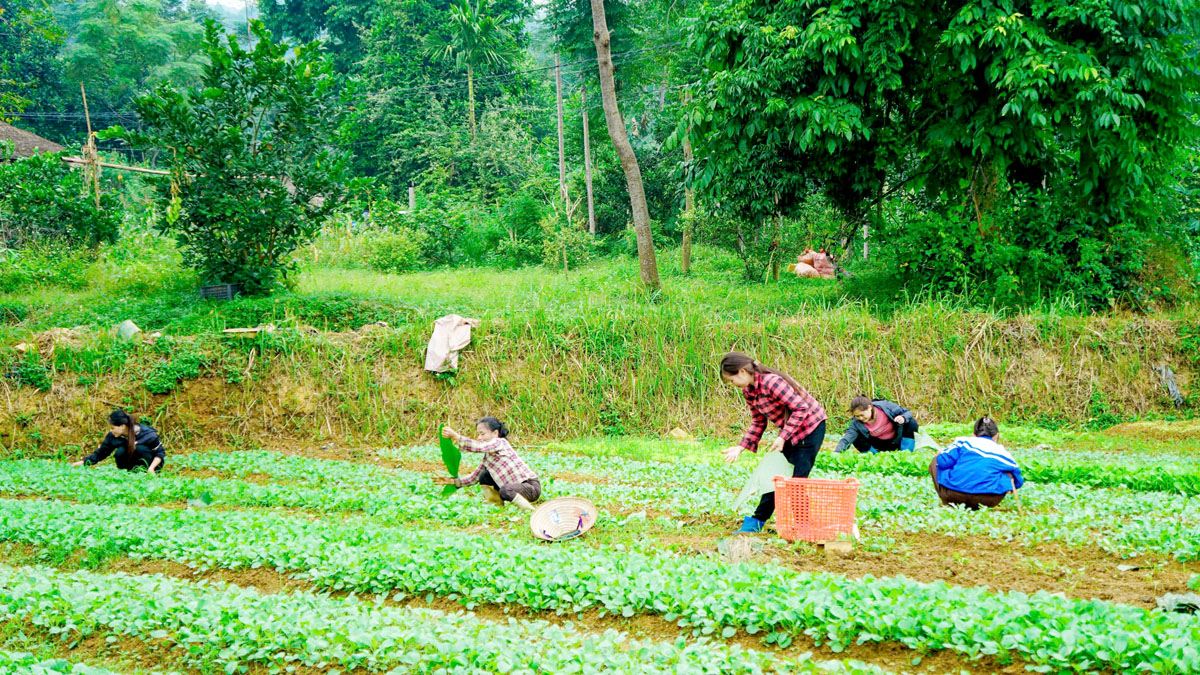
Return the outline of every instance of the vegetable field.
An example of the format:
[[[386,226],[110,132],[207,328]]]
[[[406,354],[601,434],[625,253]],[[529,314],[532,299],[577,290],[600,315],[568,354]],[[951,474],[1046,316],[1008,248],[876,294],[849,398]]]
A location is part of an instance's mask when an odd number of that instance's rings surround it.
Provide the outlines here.
[[[610,448],[578,444],[525,451],[550,495],[585,496],[601,507],[600,524],[584,538],[551,546],[534,541],[516,509],[499,510],[468,489],[444,499],[428,478],[439,466],[435,447],[414,447],[322,457],[266,451],[202,452],[176,456],[161,476],[125,473],[104,465],[84,470],[38,459],[0,462],[0,610],[3,671],[26,674],[178,673],[743,673],[1193,673],[1200,669],[1200,617],[1155,609],[1155,597],[1198,585],[1200,568],[1200,463],[1187,456],[1161,455],[1152,470],[1132,454],[1019,450],[1029,482],[1021,504],[978,513],[940,507],[921,469],[928,455],[862,456],[821,454],[816,477],[857,476],[864,484],[859,503],[861,538],[852,554],[831,558],[812,546],[761,536],[762,550],[734,560],[717,545],[738,521],[729,504],[749,474],[749,463],[731,467],[708,462],[709,449],[679,443],[679,462],[627,458]]]

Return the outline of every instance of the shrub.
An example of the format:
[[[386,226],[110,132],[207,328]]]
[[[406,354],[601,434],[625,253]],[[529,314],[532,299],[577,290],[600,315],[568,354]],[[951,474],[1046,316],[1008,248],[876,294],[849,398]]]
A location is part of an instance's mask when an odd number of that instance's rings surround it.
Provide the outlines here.
[[[330,149],[340,113],[331,66],[316,43],[296,48],[274,41],[260,22],[251,22],[256,44],[247,52],[233,35],[223,39],[214,21],[206,22],[205,49],[209,62],[198,86],[181,93],[165,85],[134,102],[143,130],[109,129],[104,137],[121,139],[136,147],[163,149],[174,179],[159,189],[162,197],[172,203],[161,226],[178,238],[186,263],[198,270],[207,283],[240,283],[247,294],[267,294],[286,279],[293,264],[292,253],[313,236],[342,199],[345,162]]]
[[[1070,298],[1093,308],[1107,307],[1113,298],[1126,293],[1134,286],[1143,265],[1146,234],[1134,231],[1129,223],[1113,223],[1106,232],[1098,232],[1075,210],[1060,208],[1050,195],[1016,188],[1014,198],[992,208],[991,215],[980,218],[957,209],[947,212],[926,210],[911,202],[902,202],[894,215],[872,234],[872,266],[879,269],[892,289],[909,288],[935,294],[951,293],[978,303],[1012,307],[1031,304],[1045,298]]]
[[[144,227],[133,231],[125,230],[119,243],[101,247],[98,258],[87,272],[86,277],[93,288],[104,288],[139,294],[148,294],[170,289],[194,288],[196,276],[189,270],[184,269],[182,258],[174,241]]]
[[[594,259],[596,251],[596,239],[589,233],[584,231],[577,223],[564,225],[557,222],[551,215],[543,220],[542,261],[546,267],[562,269],[573,269]]]
[[[72,249],[60,244],[51,243],[25,249],[0,249],[0,292],[12,292],[39,286],[59,286],[72,289],[79,289],[87,286],[86,273],[95,256],[95,252],[85,249]]]
[[[14,300],[0,300],[0,323],[19,323],[27,319],[30,314],[30,307],[26,304],[22,302]]]
[[[543,242],[539,240],[501,238],[495,245],[491,252],[490,260],[499,268],[510,269],[517,268],[539,263],[543,261]]]
[[[41,154],[7,163],[0,155],[0,247],[19,248],[56,242],[72,245],[94,246],[105,241],[111,242],[117,238],[120,219],[119,203],[111,194],[102,194],[99,209],[85,186],[83,172],[69,168],[60,159],[60,155]]]
[[[208,360],[195,345],[177,344],[164,337],[155,347],[170,354],[168,359],[155,365],[147,374],[144,384],[147,390],[156,394],[164,394],[173,391],[181,381],[195,379],[199,377],[203,368],[208,365]]]
[[[379,272],[398,273],[414,270],[421,266],[421,253],[428,237],[425,233],[401,228],[402,229],[380,231],[370,235],[366,241],[368,265]]]
[[[40,360],[36,354],[31,353],[23,359],[18,360],[10,369],[6,375],[20,385],[32,387],[41,391],[49,391],[52,386],[52,379],[51,372]]]

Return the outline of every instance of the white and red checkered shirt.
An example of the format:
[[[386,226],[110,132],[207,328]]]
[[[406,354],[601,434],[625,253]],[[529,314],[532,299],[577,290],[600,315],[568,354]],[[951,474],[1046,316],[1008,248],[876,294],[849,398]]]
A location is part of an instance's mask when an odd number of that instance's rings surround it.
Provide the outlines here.
[[[537,474],[522,460],[505,438],[498,438],[485,442],[463,437],[459,442],[460,449],[464,451],[482,453],[483,457],[480,464],[473,473],[465,478],[455,479],[455,484],[461,487],[472,485],[478,482],[484,471],[488,472],[498,487],[537,478]]]
[[[784,378],[772,373],[756,373],[754,385],[743,390],[744,397],[751,410],[753,421],[739,445],[747,450],[756,451],[760,439],[767,426],[768,419],[781,428],[780,436],[787,442],[796,443],[812,432],[819,424],[827,419],[826,411],[805,389],[792,387]]]

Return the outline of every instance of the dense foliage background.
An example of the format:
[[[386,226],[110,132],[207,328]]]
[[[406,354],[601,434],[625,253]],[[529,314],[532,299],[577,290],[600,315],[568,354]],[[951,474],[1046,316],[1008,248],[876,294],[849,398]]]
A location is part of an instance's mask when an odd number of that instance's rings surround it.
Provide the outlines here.
[[[845,293],[880,300],[909,295],[959,298],[976,305],[1019,307],[1066,299],[1083,308],[1171,306],[1190,299],[1196,275],[1197,183],[1198,2],[1157,0],[1060,3],[976,0],[932,6],[922,2],[614,0],[606,3],[620,109],[641,169],[655,241],[661,247],[675,247],[689,228],[698,241],[737,255],[746,281],[774,280],[804,247],[827,248],[846,276]],[[73,148],[85,141],[80,82],[87,87],[93,128],[123,127],[100,145],[112,159],[207,176],[166,137],[148,99],[194,101],[171,124],[213,150],[206,166],[241,161],[254,115],[205,115],[195,103],[213,86],[212,38],[206,41],[204,23],[212,21],[219,39],[251,54],[262,41],[274,45],[269,59],[235,59],[226,78],[267,81],[306,53],[329,83],[286,113],[297,119],[314,115],[333,124],[295,125],[285,134],[291,150],[264,154],[279,164],[240,172],[289,176],[320,152],[333,179],[318,190],[333,195],[348,187],[348,200],[331,199],[312,226],[296,228],[282,254],[313,241],[353,238],[335,264],[395,271],[462,265],[575,267],[595,258],[635,254],[625,177],[605,129],[589,2],[509,0],[296,0],[262,3],[260,15],[214,10],[198,0],[86,0],[49,6],[32,0],[10,0],[0,14],[0,117]],[[198,219],[219,186],[247,211],[206,220],[196,241],[218,241],[229,228],[258,230],[262,238],[296,219],[284,200],[228,191],[229,180],[158,181],[133,177],[116,185],[116,218],[166,225]],[[565,200],[559,186],[555,55],[562,77]],[[583,117],[588,119],[595,236],[588,234]],[[246,281],[246,275],[210,263],[205,278]],[[283,254],[255,259],[275,271],[294,263]],[[249,285],[268,291],[277,275],[272,270]],[[695,191],[695,210],[684,213],[687,189]],[[695,158],[685,159],[684,138],[691,141]]]

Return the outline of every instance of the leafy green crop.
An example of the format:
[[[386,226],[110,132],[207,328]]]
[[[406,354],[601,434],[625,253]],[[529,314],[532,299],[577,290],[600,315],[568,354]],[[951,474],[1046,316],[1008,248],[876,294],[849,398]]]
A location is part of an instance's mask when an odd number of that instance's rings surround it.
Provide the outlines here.
[[[178,560],[199,567],[272,567],[325,589],[369,593],[431,594],[457,600],[469,608],[481,603],[516,604],[532,609],[571,613],[596,609],[617,615],[657,614],[701,635],[761,634],[768,643],[786,645],[802,634],[839,652],[855,642],[897,642],[918,651],[949,649],[973,656],[991,655],[1002,662],[1017,658],[1046,666],[1046,672],[1072,673],[1102,670],[1188,674],[1200,668],[1200,619],[1096,601],[1076,601],[1048,593],[993,593],[985,589],[919,583],[903,578],[849,580],[840,575],[799,573],[769,564],[731,565],[701,558],[544,545],[525,540],[380,527],[350,522],[324,522],[265,513],[223,513],[66,504],[46,501],[0,500],[0,539],[37,545],[88,546],[115,540],[132,556]]]
[[[1064,483],[1096,487],[1124,488],[1132,490],[1172,492],[1200,496],[1200,467],[1162,465],[1152,459],[1149,463],[1145,457],[1129,456],[1127,463],[1113,455],[1107,455],[1107,461],[1082,462],[1072,453],[1054,457],[1017,450],[1016,456],[1025,478],[1033,483]],[[921,477],[927,477],[930,455],[922,453],[883,453],[874,455],[849,452],[841,454],[820,453],[817,466],[848,473],[892,474]]]
[[[766,672],[880,674],[879,669],[851,662],[817,663],[805,657],[791,664],[759,652],[713,644],[707,640],[665,642],[635,641],[614,630],[595,635],[543,621],[489,622],[468,614],[385,606],[380,602],[303,593],[262,595],[252,589],[172,580],[157,576],[66,574],[39,567],[0,567],[0,619],[25,620],[74,640],[100,632],[168,642],[187,649],[186,660],[200,668],[216,665],[231,675],[253,664],[265,665],[269,674],[307,665],[334,674],[339,667],[398,673],[440,673],[444,672],[529,673],[707,673],[754,674]]]
[[[261,484],[229,479],[129,476],[104,466],[83,471],[45,462],[0,462],[0,491],[16,494],[57,496],[92,502],[152,505],[183,501],[208,491],[215,503],[234,506],[307,508],[324,512],[359,511],[386,522],[440,521],[468,525],[503,517],[501,512],[480,502],[469,491],[443,502],[426,474],[341,461],[321,460],[268,452],[195,453],[177,458],[173,465],[226,472],[236,475],[263,474],[288,484]],[[1179,495],[1133,492],[1067,485],[1028,485],[1023,491],[1024,512],[1003,509],[975,512],[941,507],[927,479],[878,474],[866,477],[859,498],[859,523],[864,533],[901,531],[984,536],[1004,541],[1055,542],[1078,546],[1095,546],[1122,555],[1154,550],[1185,560],[1200,559],[1200,499]],[[568,494],[592,499],[608,518],[610,508],[668,510],[682,516],[696,514],[727,515],[735,492],[748,476],[746,468],[680,465],[675,480],[668,475],[673,465],[546,453],[526,458],[545,478],[567,470],[605,476],[605,485],[562,480],[547,481],[547,495]],[[415,448],[402,452],[431,461],[441,461],[436,448]],[[844,474],[816,473],[817,477],[842,478]]]
[[[0,671],[9,675],[119,675],[108,670],[76,663],[71,663],[63,659],[42,659],[28,653],[6,651],[0,648]]]

